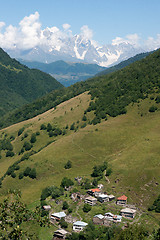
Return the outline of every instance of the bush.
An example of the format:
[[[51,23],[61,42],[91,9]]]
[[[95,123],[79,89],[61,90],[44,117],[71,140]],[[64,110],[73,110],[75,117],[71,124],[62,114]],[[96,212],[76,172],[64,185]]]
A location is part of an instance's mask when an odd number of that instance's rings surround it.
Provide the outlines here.
[[[13,171],[11,174],[12,179],[13,178],[17,177],[16,176],[16,175]]]
[[[14,152],[9,150],[9,151],[6,152],[6,157],[13,157],[14,156]]]
[[[149,108],[149,112],[155,112],[157,109],[157,107],[153,105]]]
[[[106,176],[110,176],[112,172],[112,169],[110,167],[108,170],[107,168],[106,175]]]
[[[24,176],[29,176],[30,172],[31,172],[31,168],[30,167],[26,167],[26,169],[24,171]]]
[[[62,217],[60,221],[61,222],[59,222],[61,226],[61,228],[67,228],[68,226],[67,222],[65,222],[65,221]]]
[[[22,172],[20,173],[19,174],[19,179],[23,179],[24,175],[24,173]]]
[[[63,203],[62,209],[65,210],[69,208],[69,206],[67,202],[65,200]]]
[[[70,126],[70,130],[75,130],[75,123],[71,123],[73,124]]]
[[[30,143],[26,141],[23,146],[26,151],[29,151],[32,147],[31,143]]]
[[[42,124],[40,128],[40,130],[45,130],[47,128],[45,124]]]
[[[19,128],[18,135],[19,136],[23,133],[24,129],[24,127],[20,129]]]
[[[82,118],[82,121],[87,121],[87,118],[85,114]]]
[[[52,127],[50,123],[48,123],[47,126],[47,132],[50,132],[52,129]]]
[[[37,176],[36,169],[35,168],[31,169],[31,170],[29,174],[29,177],[33,179],[35,179]]]
[[[68,161],[65,165],[64,168],[66,169],[70,169],[72,167],[72,163],[69,159]]]
[[[34,132],[31,136],[30,142],[33,143],[37,142],[36,141],[36,134]]]
[[[91,206],[88,204],[84,204],[83,209],[83,211],[87,213],[91,210]]]
[[[65,188],[65,187],[69,188],[67,187],[74,185],[73,181],[70,179],[66,177],[64,177],[61,182],[61,187]]]
[[[54,135],[54,133],[52,129],[50,132],[49,130],[49,137],[53,137]]]

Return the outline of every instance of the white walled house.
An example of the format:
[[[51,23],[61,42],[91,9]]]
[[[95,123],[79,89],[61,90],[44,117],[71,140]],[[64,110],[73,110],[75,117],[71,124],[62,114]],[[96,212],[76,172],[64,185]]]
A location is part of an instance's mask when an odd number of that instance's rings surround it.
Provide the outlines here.
[[[83,230],[88,224],[88,223],[80,221],[76,221],[78,222],[73,223],[73,231],[78,232],[83,231]]]

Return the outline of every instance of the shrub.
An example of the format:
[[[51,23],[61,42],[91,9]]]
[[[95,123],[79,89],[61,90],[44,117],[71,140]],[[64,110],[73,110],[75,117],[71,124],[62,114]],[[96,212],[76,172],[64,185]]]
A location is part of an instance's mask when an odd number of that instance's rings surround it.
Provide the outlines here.
[[[73,124],[70,126],[70,130],[75,130],[75,123],[71,123]]]
[[[50,132],[49,130],[49,137],[53,137],[54,135],[54,133],[52,129]]]
[[[91,210],[91,206],[88,204],[84,204],[83,209],[83,211],[87,213]]]
[[[36,169],[35,168],[31,169],[31,170],[29,174],[29,177],[33,179],[35,179],[37,176]]]
[[[69,206],[67,202],[65,200],[63,203],[62,209],[64,210],[68,209]]]
[[[29,176],[30,172],[31,172],[31,168],[30,167],[26,167],[26,169],[24,171],[24,176]]]
[[[13,178],[17,177],[16,176],[16,175],[13,171],[11,174],[12,179]]]
[[[47,132],[50,132],[52,129],[52,127],[50,123],[48,123],[47,126]]]
[[[19,128],[18,135],[19,136],[23,133],[24,129],[24,127],[20,129]]]
[[[68,226],[67,222],[65,222],[65,221],[62,217],[60,221],[61,222],[59,222],[61,226],[61,228],[67,228]]]
[[[65,187],[69,188],[67,187],[74,185],[73,181],[70,179],[66,177],[64,177],[61,182],[61,187],[65,188]]]
[[[110,168],[106,170],[106,176],[110,176],[112,172],[112,169]]]
[[[72,163],[69,159],[68,161],[65,165],[64,168],[66,169],[70,169],[72,167]]]
[[[19,174],[19,179],[23,179],[24,175],[24,173],[22,172],[20,173]]]
[[[157,107],[153,105],[149,108],[149,112],[155,112],[157,109]]]
[[[87,118],[85,114],[82,118],[82,121],[87,121]]]
[[[31,136],[30,142],[33,143],[37,142],[36,141],[36,134],[34,132]]]
[[[42,124],[40,128],[40,130],[45,130],[47,128],[45,124]]]
[[[32,148],[32,147],[31,143],[30,143],[26,141],[23,146],[27,152],[28,151]]]
[[[36,133],[36,136],[39,136],[40,134],[40,132],[38,130]]]
[[[6,152],[6,157],[13,157],[15,155],[14,152],[9,150],[9,151]]]

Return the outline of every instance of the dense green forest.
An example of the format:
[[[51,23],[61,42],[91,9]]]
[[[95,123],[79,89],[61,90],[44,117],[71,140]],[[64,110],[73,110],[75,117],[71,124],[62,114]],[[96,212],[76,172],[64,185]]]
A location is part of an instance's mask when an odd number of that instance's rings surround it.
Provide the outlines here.
[[[156,51],[145,58],[130,65],[120,70],[110,74],[95,77],[88,80],[84,82],[80,82],[73,85],[67,88],[63,88],[52,92],[37,100],[30,104],[24,106],[15,111],[9,115],[0,120],[0,124],[1,128],[11,124],[25,120],[33,117],[48,110],[69,99],[85,91],[89,91],[91,95],[92,100],[88,109],[86,109],[85,113],[87,112],[94,111],[95,115],[92,121],[93,125],[101,121],[101,119],[107,118],[108,115],[114,117],[118,115],[126,113],[126,106],[132,102],[135,102],[139,99],[143,99],[148,97],[148,94],[151,94],[155,92],[159,93],[160,81],[159,77],[160,73],[160,50]]]
[[[0,109],[0,116],[1,116],[10,111],[27,103],[31,102],[39,97],[41,97],[51,91],[55,89],[61,88],[63,87],[61,84],[48,74],[44,73],[39,70],[34,69],[32,70],[16,61],[15,59],[10,58],[8,54],[6,53],[0,48],[0,87],[1,85],[0,92],[0,100],[1,104]]]

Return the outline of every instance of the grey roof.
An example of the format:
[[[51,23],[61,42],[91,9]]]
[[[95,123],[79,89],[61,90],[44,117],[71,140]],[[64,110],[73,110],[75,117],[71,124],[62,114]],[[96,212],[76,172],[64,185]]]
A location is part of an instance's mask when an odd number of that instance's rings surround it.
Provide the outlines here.
[[[98,198],[99,197],[102,198],[106,198],[110,197],[106,194],[99,194]]]
[[[104,214],[106,215],[104,216],[109,215],[112,217],[115,215],[110,212],[108,212]]]
[[[103,219],[105,217],[101,214],[96,215],[93,217],[96,217],[100,219]]]
[[[63,229],[59,229],[54,232],[55,233],[59,233],[63,235],[67,234],[68,232]]]
[[[88,223],[80,221],[76,221],[76,222],[72,224],[78,226],[83,226],[84,227],[88,225]]]
[[[57,212],[59,213],[55,213],[51,214],[51,216],[61,218],[66,216],[65,212]]]
[[[126,209],[122,209],[121,212],[122,213],[133,213],[133,215],[136,211],[136,210],[128,208],[124,208]]]

